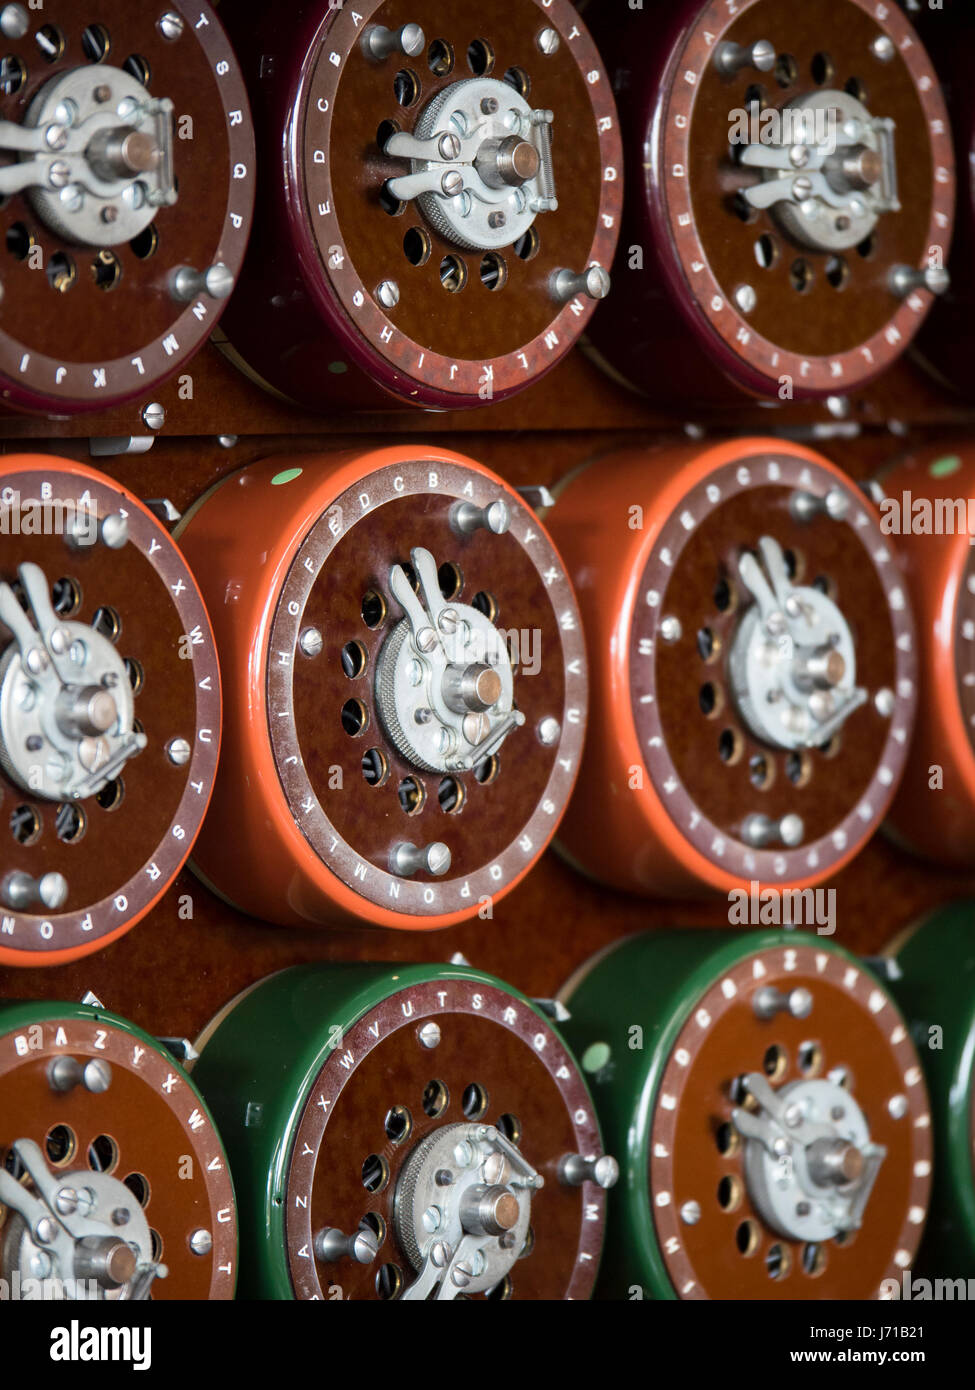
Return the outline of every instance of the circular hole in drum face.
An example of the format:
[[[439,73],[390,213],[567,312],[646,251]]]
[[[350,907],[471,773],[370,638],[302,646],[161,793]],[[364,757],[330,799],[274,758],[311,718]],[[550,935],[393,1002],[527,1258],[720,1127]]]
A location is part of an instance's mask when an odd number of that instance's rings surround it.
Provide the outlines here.
[[[877,241],[875,233],[871,233],[858,244],[856,248],[858,255],[864,259],[870,259],[875,256],[877,247]]]
[[[366,650],[361,642],[355,640],[346,644],[342,649],[341,658],[342,669],[347,678],[354,679],[361,677],[366,668],[368,659]]]
[[[759,1244],[759,1230],[756,1222],[748,1218],[739,1224],[735,1233],[735,1243],[740,1254],[745,1258],[753,1256]]]
[[[531,87],[531,80],[528,74],[523,68],[516,66],[507,68],[503,75],[503,81],[509,85],[524,98],[528,97]]]
[[[476,38],[469,44],[467,52],[467,63],[472,73],[478,77],[486,76],[492,71],[495,60],[493,48],[488,41],[482,38]]]
[[[53,24],[45,24],[38,29],[35,36],[36,45],[43,59],[50,64],[56,62],[64,55],[65,45],[65,39],[61,30]]]
[[[123,65],[124,70],[144,87],[148,88],[152,77],[151,68],[146,58],[142,55],[134,53],[127,57]]]
[[[540,238],[536,229],[532,227],[514,243],[512,249],[517,257],[524,261],[529,261],[537,255],[540,247]]]
[[[393,83],[394,96],[399,105],[408,108],[414,105],[420,97],[421,86],[419,78],[413,70],[408,68],[403,68],[396,73]]]
[[[798,1051],[797,1062],[798,1069],[803,1076],[815,1076],[821,1071],[823,1056],[819,1042],[809,1041],[801,1044]]]
[[[718,737],[718,752],[722,761],[730,765],[737,763],[742,755],[743,745],[741,738],[733,729],[725,728]]]
[[[388,1263],[381,1266],[375,1277],[375,1285],[377,1296],[381,1301],[390,1301],[399,1297],[402,1291],[404,1283],[404,1277],[399,1265]]]
[[[401,781],[398,788],[398,795],[401,807],[405,814],[409,816],[415,816],[422,811],[425,800],[425,791],[423,785],[414,776],[408,776]]]
[[[96,610],[91,624],[95,631],[112,643],[117,642],[122,630],[121,618],[116,609],[110,606],[103,605]]]
[[[508,1141],[516,1146],[520,1144],[523,1132],[522,1123],[516,1115],[506,1112],[497,1119],[497,1127],[500,1132]]]
[[[121,263],[113,251],[104,248],[96,256],[91,265],[91,272],[96,287],[103,291],[107,292],[116,288],[122,276],[122,268]]]
[[[389,765],[385,754],[379,748],[370,748],[363,755],[361,766],[364,779],[368,785],[376,787],[383,785],[389,776]]]
[[[388,216],[400,216],[405,212],[407,205],[404,201],[398,199],[391,191],[387,182],[383,184],[379,191],[378,198],[381,208]]]
[[[819,86],[832,86],[835,79],[835,65],[831,57],[827,52],[820,51],[813,55],[810,66],[810,71],[814,82]]]
[[[728,205],[736,217],[744,224],[751,224],[757,220],[758,213],[751,205],[739,189],[732,196]]]
[[[75,284],[77,280],[77,268],[75,262],[68,254],[58,251],[49,257],[46,268],[47,279],[52,289],[61,294],[67,293]]]
[[[488,1095],[484,1087],[477,1083],[472,1083],[465,1088],[462,1098],[462,1109],[467,1119],[479,1119],[486,1111],[488,1104]]]
[[[156,252],[159,242],[159,234],[155,224],[151,224],[129,242],[129,248],[134,256],[140,260],[149,259]]]
[[[765,1257],[766,1268],[770,1279],[779,1280],[784,1279],[791,1270],[791,1255],[788,1247],[776,1242],[769,1249]]]
[[[801,1262],[803,1273],[810,1277],[818,1277],[824,1272],[826,1265],[826,1253],[823,1245],[808,1243],[803,1248]]]
[[[471,605],[484,615],[492,623],[496,621],[500,610],[498,602],[493,594],[482,590],[475,594]]]
[[[87,1160],[89,1168],[94,1172],[111,1173],[118,1163],[119,1152],[117,1143],[110,1135],[100,1134],[95,1137],[89,1145],[87,1152]]]
[[[8,228],[6,235],[6,244],[8,252],[16,259],[22,261],[26,259],[35,244],[35,239],[32,233],[24,223],[16,222]]]
[[[45,1137],[44,1148],[48,1160],[53,1166],[58,1167],[66,1166],[73,1158],[77,1148],[77,1138],[71,1127],[63,1123],[59,1123],[51,1128]]]
[[[720,711],[723,702],[720,688],[708,681],[699,688],[699,706],[702,713],[707,717],[715,717]]]
[[[4,95],[12,95],[18,92],[23,86],[27,78],[27,67],[20,58],[14,55],[5,55],[0,61],[0,92]]]
[[[797,787],[805,786],[808,782],[812,772],[812,764],[808,754],[794,751],[787,755],[785,764],[786,774],[790,782]]]
[[[507,266],[503,256],[495,252],[489,252],[483,256],[480,265],[480,278],[483,285],[491,292],[503,289],[507,279]]]
[[[833,256],[828,259],[825,270],[825,278],[832,288],[839,290],[844,288],[849,278],[849,265],[842,256]]]
[[[713,593],[713,601],[718,612],[722,613],[733,611],[736,604],[736,592],[727,578],[722,575],[717,581]]]
[[[729,1122],[724,1122],[718,1126],[715,1135],[715,1141],[719,1152],[725,1156],[731,1156],[739,1151],[740,1145],[740,1136],[734,1125]]]
[[[151,1258],[156,1262],[161,1261],[164,1248],[164,1243],[161,1235],[155,1228],[150,1228]]]
[[[476,781],[481,785],[489,785],[495,781],[500,771],[500,760],[498,756],[492,754],[475,765],[473,770]]]
[[[362,1218],[361,1225],[375,1235],[379,1246],[384,1243],[387,1233],[387,1223],[381,1214],[377,1212],[367,1212]]]
[[[777,1044],[773,1044],[767,1048],[763,1060],[763,1068],[770,1081],[776,1081],[781,1079],[787,1069],[788,1059],[784,1048]]]
[[[865,84],[857,77],[851,77],[845,85],[845,91],[856,100],[866,105],[868,96]]]
[[[105,60],[110,50],[111,44],[110,36],[106,27],[101,24],[90,24],[83,30],[81,42],[84,54],[89,63],[99,63]]]
[[[718,1203],[722,1210],[729,1212],[736,1211],[741,1204],[743,1196],[743,1188],[740,1179],[734,1175],[725,1175],[720,1179],[717,1190],[717,1197]]]
[[[148,1204],[151,1193],[150,1185],[148,1180],[141,1172],[132,1172],[123,1179],[124,1185],[132,1194],[141,1207],[145,1208]]]
[[[33,845],[41,835],[42,823],[39,815],[31,806],[23,804],[15,807],[10,814],[10,825],[11,833],[15,841],[22,846]]]
[[[126,657],[123,663],[133,694],[137,695],[142,691],[145,681],[144,669],[141,663],[134,658]]]
[[[438,568],[438,580],[442,597],[447,601],[456,600],[463,587],[463,575],[459,567],[454,562],[445,562]]]
[[[346,734],[353,738],[360,735],[368,725],[368,712],[365,705],[361,700],[353,698],[345,702],[342,708],[341,715],[342,726]]]
[[[123,779],[119,777],[108,782],[96,795],[96,802],[103,811],[114,811],[122,804],[125,794],[125,789]]]
[[[744,100],[744,106],[750,110],[756,105],[760,113],[768,106],[768,92],[763,83],[752,83],[746,89]]]
[[[776,263],[778,259],[778,247],[774,237],[766,233],[758,238],[755,244],[755,255],[757,263],[761,269],[771,269]]]
[[[81,605],[82,597],[81,587],[78,581],[69,577],[62,577],[57,580],[52,587],[52,601],[55,611],[62,617],[70,617],[77,613]]]
[[[446,40],[437,38],[431,43],[428,50],[427,60],[430,71],[436,77],[447,77],[453,69],[455,61],[454,51],[450,43]]]
[[[753,786],[760,790],[766,790],[773,784],[775,772],[775,764],[770,758],[763,754],[754,754],[749,761],[749,776]]]
[[[441,780],[438,790],[438,799],[441,810],[447,814],[457,814],[463,807],[465,796],[463,784],[459,780],[448,776]]]
[[[383,596],[374,589],[369,589],[362,598],[361,613],[364,624],[373,631],[380,626],[386,617],[386,604]]]
[[[418,267],[424,265],[430,258],[432,247],[431,239],[428,233],[422,228],[415,226],[408,229],[403,238],[404,253],[408,261],[414,266]]]
[[[439,273],[442,287],[449,293],[459,293],[467,283],[468,274],[466,265],[462,258],[452,253],[442,257]]]
[[[449,1092],[445,1083],[438,1079],[431,1079],[424,1088],[422,1099],[422,1107],[426,1115],[430,1118],[438,1118],[449,1105]]]
[[[368,1156],[362,1164],[361,1177],[363,1187],[370,1193],[377,1193],[385,1189],[388,1184],[390,1176],[389,1165],[381,1155],[373,1153]]]
[[[67,844],[74,844],[79,842],[83,837],[87,828],[87,817],[84,808],[75,802],[60,804],[56,812],[55,823],[56,833],[61,842]]]
[[[777,58],[773,72],[776,81],[780,87],[785,88],[791,86],[798,80],[799,70],[796,59],[789,53],[781,53]]]
[[[385,151],[385,147],[389,140],[395,134],[399,132],[401,128],[399,122],[394,119],[384,119],[377,128],[376,139],[377,145],[381,151]]]
[[[790,269],[790,282],[794,290],[801,294],[806,293],[811,289],[814,278],[814,273],[811,265],[804,257],[799,257],[794,260]]]
[[[387,1138],[394,1144],[401,1144],[409,1138],[413,1128],[413,1120],[409,1110],[401,1105],[394,1105],[387,1113],[384,1125]]]

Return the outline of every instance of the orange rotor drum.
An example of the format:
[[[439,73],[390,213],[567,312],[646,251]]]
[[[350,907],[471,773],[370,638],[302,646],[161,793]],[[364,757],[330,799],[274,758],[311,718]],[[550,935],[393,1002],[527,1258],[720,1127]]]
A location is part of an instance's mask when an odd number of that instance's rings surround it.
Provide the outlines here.
[[[164,895],[186,862],[207,808],[220,748],[221,698],[218,661],[207,611],[186,562],[164,526],[126,487],[78,462],[43,454],[9,454],[0,463],[0,965],[57,966],[98,951],[143,919]]]
[[[226,900],[267,921],[294,926],[349,918],[384,927],[435,929],[483,912],[526,874],[553,836],[578,771],[587,707],[587,678],[578,611],[564,568],[541,523],[513,489],[472,460],[442,449],[395,447],[379,450],[271,458],[233,475],[206,496],[188,516],[182,541],[214,611],[227,700],[224,758],[208,822],[195,854],[195,868]]]
[[[852,858],[880,823],[903,769],[916,701],[913,623],[903,583],[873,508],[839,469],[811,450],[781,440],[753,438],[705,445],[687,443],[624,451],[597,461],[565,481],[548,520],[577,590],[587,638],[594,706],[578,788],[560,831],[559,845],[575,865],[600,881],[639,893],[727,892],[753,881],[793,888],[817,884]]]
[[[969,532],[969,515],[975,515],[975,452],[970,445],[928,447],[895,462],[880,480],[887,499],[881,504],[883,523],[895,536],[917,620],[920,677],[918,721],[903,780],[887,822],[896,838],[930,859],[959,868],[970,868],[975,857],[975,554]]]

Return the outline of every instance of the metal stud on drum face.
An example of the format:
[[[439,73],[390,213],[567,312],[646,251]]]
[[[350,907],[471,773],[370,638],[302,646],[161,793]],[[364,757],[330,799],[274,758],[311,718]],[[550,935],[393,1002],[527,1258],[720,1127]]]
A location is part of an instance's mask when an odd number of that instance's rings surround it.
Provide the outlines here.
[[[897,964],[889,976],[889,987],[908,1020],[913,1034],[918,1040],[939,1138],[934,1167],[932,1205],[918,1272],[941,1277],[968,1277],[975,1254],[975,1085],[972,1068],[975,1051],[975,951],[972,944],[972,903],[962,902],[940,910],[896,939],[886,952]]]
[[[547,518],[578,586],[595,695],[579,787],[560,830],[559,843],[570,859],[597,879],[637,893],[728,891],[752,880],[784,886],[818,883],[852,857],[881,822],[904,766],[916,702],[914,631],[906,588],[874,510],[836,467],[809,450],[777,441],[751,439],[725,444],[628,451],[572,477]]]
[[[237,1277],[237,1228],[233,1187],[220,1139],[200,1094],[172,1057],[132,1024],[104,1011],[75,1005],[46,1002],[0,1006],[0,1266],[7,1288],[21,1288],[20,1297],[75,1300],[232,1299]]]
[[[782,400],[843,394],[875,378],[907,348],[936,297],[948,289],[947,256],[954,217],[954,160],[941,84],[901,8],[860,0],[815,0],[798,15],[790,0],[746,0],[731,12],[722,0],[693,1],[679,5],[667,25],[645,10],[607,34],[606,52],[620,104],[633,206],[620,243],[628,259],[615,275],[629,286],[593,321],[593,343],[617,373],[653,395],[728,396],[728,386],[708,370],[708,360],[742,390]]]
[[[921,1067],[903,1019],[885,989],[862,963],[824,939],[799,933],[751,933],[744,937],[683,930],[635,937],[584,966],[561,994],[572,1015],[564,1027],[590,1081],[608,1146],[620,1155],[621,1180],[607,1231],[606,1293],[631,1297],[637,1284],[645,1297],[693,1299],[866,1299],[887,1296],[917,1255],[927,1211],[932,1169],[931,1117]]]
[[[390,405],[389,393],[412,405],[460,409],[507,397],[538,379],[577,342],[598,300],[606,296],[622,201],[621,150],[610,83],[586,29],[568,0],[461,0],[450,7],[419,0],[406,24],[393,0],[368,0],[356,10],[320,2],[307,5],[284,46],[275,16],[226,18],[254,79],[252,97],[273,173],[244,273],[246,289],[225,319],[232,352],[255,378],[311,408]],[[272,50],[276,82],[265,80]]]
[[[3,326],[0,332],[0,382],[4,403],[17,409],[64,414],[107,407],[144,395],[186,363],[214,328],[240,269],[251,222],[255,165],[253,134],[242,79],[226,36],[209,5],[177,3],[160,13],[119,0],[104,0],[96,24],[79,0],[49,0],[40,25],[34,13],[0,36],[0,149],[10,156],[0,173],[6,264],[3,273]]]
[[[608,1189],[617,1180],[617,1164],[603,1149],[586,1084],[557,1032],[527,999],[481,972],[438,966],[347,966],[290,969],[257,985],[224,1011],[200,1039],[194,1077],[220,1121],[234,1168],[241,1215],[243,1293],[254,1298],[324,1299],[339,1284],[344,1298],[392,1300],[585,1298],[591,1294],[599,1263]],[[242,1072],[260,1079],[261,1104],[248,1104],[239,1087]],[[301,1030],[282,1024],[300,1018]]]
[[[459,454],[397,447],[372,453],[279,457],[253,466],[221,483],[196,509],[180,537],[204,590],[213,597],[224,671],[235,693],[225,726],[227,745],[210,820],[193,858],[201,875],[242,909],[272,922],[305,925],[349,917],[385,926],[427,929],[465,920],[505,893],[529,870],[554,833],[578,769],[586,715],[587,681],[578,611],[561,562],[537,517],[502,480]]]
[[[113,481],[75,462],[45,456],[8,455],[0,469],[0,522],[4,535],[0,575],[0,835],[6,841],[0,859],[0,962],[16,965],[55,965],[90,954],[132,927],[159,900],[184,864],[207,808],[219,751],[221,711],[219,671],[207,612],[185,562],[166,531],[139,501]]]
[[[960,441],[923,449],[896,461],[876,479],[884,495],[880,509],[904,570],[917,621],[919,648],[919,705],[917,726],[900,791],[892,806],[887,826],[897,840],[930,859],[960,869],[969,868],[975,849],[975,553],[970,542],[971,497],[975,491],[975,453],[967,443]]]

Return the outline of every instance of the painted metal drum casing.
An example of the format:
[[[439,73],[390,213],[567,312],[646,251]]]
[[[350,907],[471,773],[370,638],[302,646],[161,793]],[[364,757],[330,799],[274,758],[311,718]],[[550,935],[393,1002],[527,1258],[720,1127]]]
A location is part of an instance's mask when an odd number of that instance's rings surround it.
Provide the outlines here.
[[[975,489],[975,454],[969,444],[958,441],[920,450],[895,463],[879,477],[885,493],[895,507],[900,529],[894,540],[909,587],[917,624],[919,685],[918,718],[903,781],[890,810],[888,824],[896,839],[931,859],[962,871],[970,866],[975,856],[975,558],[966,525]],[[926,504],[932,518],[937,502],[956,497],[966,511],[965,525],[951,534],[914,534],[915,518],[904,515],[905,493],[914,502]],[[943,769],[943,785],[937,789],[931,787],[932,768]],[[958,514],[951,509],[949,516],[956,523]]]
[[[665,785],[664,774],[648,775],[648,756],[659,756],[638,729],[636,710],[656,711],[660,703],[643,705],[637,695],[648,679],[638,675],[644,647],[636,638],[666,611],[667,597],[644,592],[649,560],[661,547],[661,534],[668,525],[683,541],[688,531],[674,519],[692,512],[688,500],[725,469],[740,465],[741,488],[761,485],[760,460],[782,460],[782,489],[798,485],[784,480],[786,468],[815,464],[854,498],[848,477],[828,460],[801,445],[768,438],[749,438],[702,446],[682,443],[609,454],[568,477],[558,491],[556,504],[545,519],[567,563],[581,609],[588,650],[592,705],[579,783],[559,831],[558,846],[574,865],[598,880],[627,891],[684,894],[703,887],[723,893],[753,878],[781,884],[818,882],[850,860],[863,842],[863,819],[849,812],[850,832],[842,848],[830,843],[818,867],[797,863],[783,873],[772,850],[756,852],[752,869],[718,861],[685,833],[657,784]],[[891,619],[897,626],[897,678],[906,682],[897,701],[897,739],[889,735],[884,746],[883,786],[875,786],[876,768],[870,778],[870,824],[878,825],[896,785],[914,712],[914,661],[910,612],[903,603]],[[888,602],[900,581],[891,565],[878,568]],[[876,524],[874,508],[857,493],[850,508]],[[725,505],[698,498],[692,520],[698,526],[707,507]],[[741,545],[754,545],[757,535],[741,536]],[[895,649],[893,625],[886,644]],[[683,633],[683,641],[693,644],[693,634]]]
[[[408,910],[410,890],[369,900],[351,866],[342,866],[351,884],[331,870],[299,826],[290,787],[286,793],[271,736],[276,734],[269,672],[289,672],[272,645],[276,621],[286,606],[282,596],[303,542],[316,525],[328,525],[330,536],[350,536],[383,506],[363,489],[366,477],[381,475],[394,500],[415,496],[421,512],[433,495],[446,506],[460,495],[444,486],[424,491],[429,473],[446,475],[445,466],[485,489],[484,504],[500,494],[514,516],[554,556],[556,581],[546,590],[546,603],[560,603],[550,616],[554,642],[572,669],[562,686],[566,709],[558,711],[563,731],[544,795],[515,840],[520,858],[506,863],[504,876],[490,858],[475,871],[484,879],[483,892],[499,898],[523,878],[551,838],[578,771],[586,711],[586,671],[575,601],[557,556],[537,519],[513,489],[473,460],[441,449],[395,446],[374,451],[276,457],[250,467],[219,484],[187,515],[179,538],[211,603],[226,689],[235,691],[224,711],[225,750],[210,812],[192,861],[202,877],[251,914],[284,925],[304,925],[345,917],[387,927],[434,929],[464,920],[479,911],[480,884],[444,907],[449,878],[424,886],[429,897]],[[363,497],[373,510],[343,521],[338,501],[346,492],[357,511]],[[424,487],[395,488],[397,466],[416,471]],[[416,523],[416,539],[424,539],[422,514]],[[275,698],[286,706],[290,697],[282,688]],[[322,572],[308,559],[309,576]],[[510,853],[512,843],[506,843],[496,853]]]
[[[666,1073],[681,1075],[694,1059],[676,1055],[678,1039],[694,1022],[707,1029],[715,1022],[700,1005],[710,990],[728,1012],[746,1004],[717,987],[734,969],[743,969],[753,956],[801,952],[827,957],[838,978],[852,970],[864,1015],[869,1016],[867,996],[877,993],[862,962],[831,942],[801,932],[756,931],[731,937],[725,932],[686,930],[636,935],[594,957],[571,978],[559,994],[571,1014],[563,1029],[590,1082],[607,1148],[618,1156],[621,1176],[610,1207],[600,1292],[605,1296],[632,1299],[707,1298],[709,1289],[691,1280],[679,1295],[667,1259],[682,1260],[688,1271],[697,1269],[681,1252],[679,1209],[690,1194],[679,1189],[680,1177],[672,1173],[673,1192],[653,1185],[653,1165],[677,1165],[682,1157],[678,1142],[667,1151],[651,1142],[660,1117],[680,1116],[682,1097],[661,1105],[661,1085]],[[912,1191],[897,1189],[892,1198],[904,1218],[900,1237],[917,1242],[930,1181],[930,1129],[925,1123],[912,1140],[921,1171],[910,1180]],[[816,1285],[808,1279],[798,1293],[796,1269],[789,1280],[763,1279],[759,1298],[816,1297]],[[703,1149],[714,1150],[715,1131],[700,1123],[693,1133]],[[734,1273],[714,1245],[715,1270],[734,1288]],[[919,1072],[914,1087],[914,1109],[926,1108],[926,1093]],[[917,1057],[905,1035],[897,1044],[899,1062]],[[768,975],[781,987],[790,977],[780,966]],[[853,1293],[848,1285],[841,1297],[870,1297],[869,1287]],[[901,1019],[888,997],[884,1017]],[[733,1260],[740,1269],[745,1263],[729,1240]],[[692,1193],[706,1203],[715,1201],[713,1192]],[[900,1274],[891,1257],[887,1274]],[[799,1026],[815,1033],[812,1018]],[[879,1112],[868,1117],[876,1133]],[[908,1201],[918,1203],[908,1217]],[[791,977],[806,983],[805,972]],[[669,1223],[661,1235],[660,1220]]]
[[[519,992],[484,972],[457,966],[413,965],[393,966],[338,963],[285,970],[255,985],[229,1004],[196,1041],[200,1054],[193,1075],[217,1116],[233,1162],[240,1218],[242,1296],[286,1300],[297,1297],[289,1267],[291,1168],[296,1160],[299,1124],[311,1101],[315,1081],[336,1050],[344,1047],[356,1023],[397,995],[420,986],[441,983],[498,990],[564,1046],[558,1030]],[[583,1078],[577,1072],[572,1084],[587,1103],[586,1132],[598,1147],[599,1133]],[[590,1284],[599,1263],[590,1254],[575,1276]],[[334,1272],[334,1283],[342,1284],[342,1264],[325,1267],[321,1285],[328,1287],[327,1273]],[[356,1088],[355,1068],[343,1085]],[[601,1237],[602,1215],[590,1229]],[[436,1072],[435,1053],[430,1053],[430,1071]],[[449,1002],[440,1018],[450,1017]],[[596,1197],[602,1213],[605,1196]]]
[[[68,1055],[110,1059],[114,1081],[105,1093],[88,1096],[82,1087],[81,1105],[99,1105],[112,1117],[113,1089],[123,1068],[122,1059],[114,1057],[106,1039],[109,1032],[113,1043],[130,1038],[133,1046],[125,1068],[138,1077],[149,1059],[151,1075],[141,1076],[146,1091],[159,1089],[159,1099],[138,1093],[138,1109],[125,1120],[153,1129],[154,1103],[171,1113],[183,1131],[173,1158],[174,1170],[165,1177],[148,1162],[144,1165],[150,1186],[148,1216],[168,1233],[158,1208],[167,1188],[171,1199],[193,1201],[184,1216],[186,1226],[210,1227],[213,1248],[188,1262],[191,1274],[203,1274],[208,1262],[211,1267],[210,1291],[203,1296],[215,1299],[233,1299],[237,1283],[237,1230],[233,1178],[214,1119],[195,1083],[159,1042],[129,1021],[100,1007],[48,1001],[0,1003],[0,1048],[3,1052],[3,1073],[9,1072],[8,1059],[13,1053],[12,1067],[32,1067],[34,1058],[43,1059],[38,1076],[38,1085],[49,1088],[42,1067],[63,1048]],[[47,1034],[53,1022],[73,1024],[92,1033],[92,1039],[72,1045],[70,1036],[64,1044],[45,1037],[43,1049],[38,1046],[38,1029]],[[202,1177],[209,1204],[189,1195],[192,1189],[186,1178],[185,1156],[192,1156],[191,1172],[197,1188]],[[74,1115],[77,1096],[51,1094],[52,1110],[58,1103],[61,1115]],[[159,1281],[152,1296],[165,1299],[177,1279]],[[17,1130],[18,1117],[15,1112],[3,1116]],[[189,1297],[184,1286],[182,1292],[168,1297]]]
[[[889,949],[901,973],[899,978],[890,978],[886,984],[906,1016],[924,1068],[934,1110],[936,1137],[932,1206],[919,1262],[919,1276],[971,1278],[975,1261],[975,909],[970,902],[960,902],[940,910],[893,943]],[[937,1039],[930,1031],[940,1029]]]

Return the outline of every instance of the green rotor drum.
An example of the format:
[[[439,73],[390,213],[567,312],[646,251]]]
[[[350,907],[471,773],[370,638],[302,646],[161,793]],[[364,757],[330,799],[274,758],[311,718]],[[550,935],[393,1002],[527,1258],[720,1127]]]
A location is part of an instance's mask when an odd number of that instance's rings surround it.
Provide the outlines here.
[[[201,1055],[193,1074],[219,1119],[234,1169],[241,1222],[241,1295],[277,1299],[399,1298],[583,1298],[591,1295],[601,1252],[607,1187],[615,1180],[616,1166],[603,1152],[591,1096],[562,1039],[535,1004],[492,977],[462,966],[333,964],[289,969],[258,984],[229,1004],[196,1043]]]
[[[901,977],[890,981],[890,988],[906,1016],[923,1064],[931,1095],[939,1141],[936,1150],[931,1214],[921,1254],[919,1273],[940,1277],[975,1277],[975,1072],[975,902],[956,903],[926,919],[892,946]]]
[[[7,1298],[204,1300],[233,1298],[237,1271],[237,1232],[233,1185],[220,1138],[197,1088],[167,1050],[136,1026],[98,1006],[47,1002],[0,1004],[0,1273]]]
[[[902,1017],[882,986],[856,958],[821,938],[796,932],[725,933],[687,930],[641,934],[595,957],[572,978],[560,995],[571,1013],[564,1030],[590,1081],[607,1144],[618,1157],[622,1176],[611,1203],[602,1294],[626,1298],[798,1299],[875,1298],[912,1263],[923,1230],[931,1180],[930,1115],[922,1071]]]

